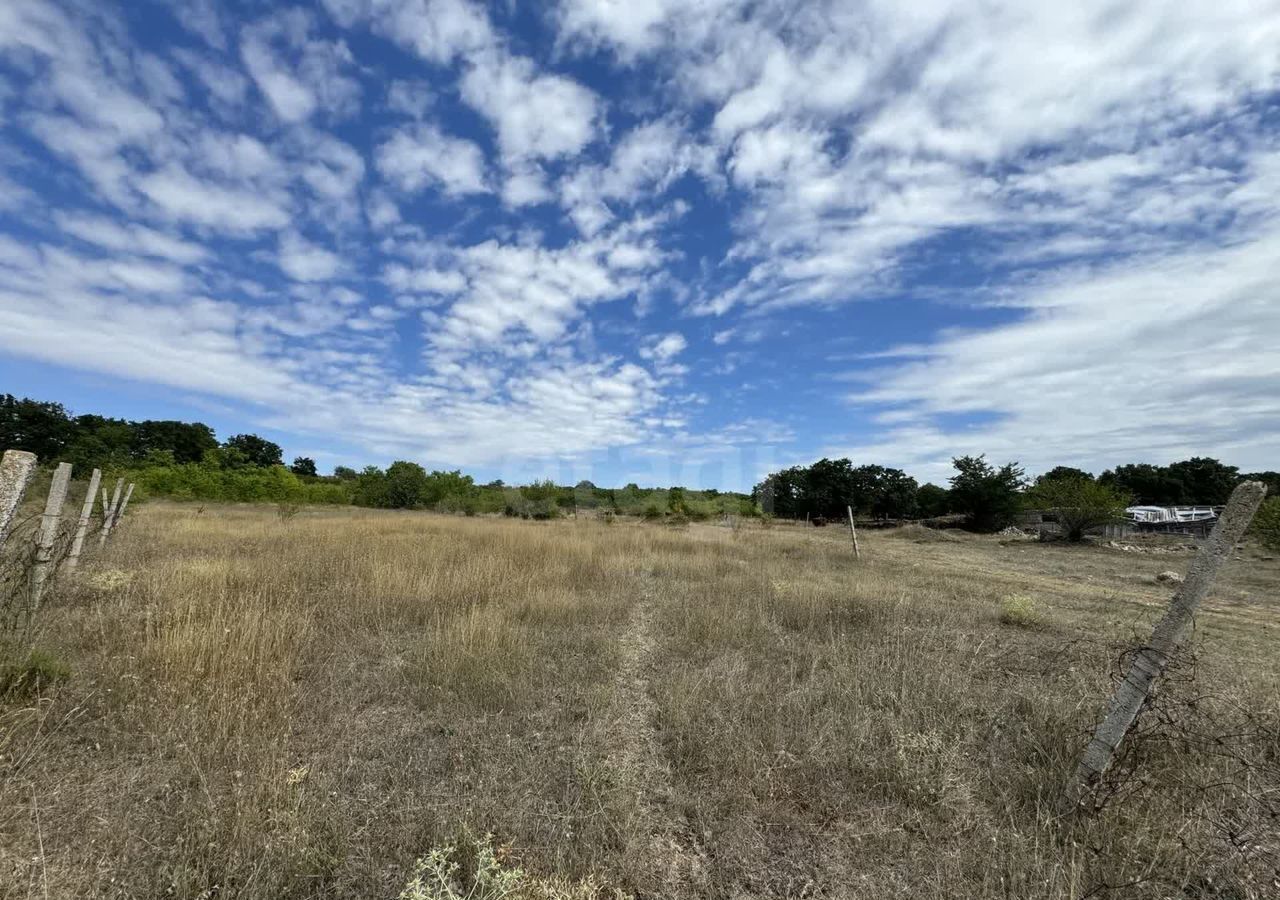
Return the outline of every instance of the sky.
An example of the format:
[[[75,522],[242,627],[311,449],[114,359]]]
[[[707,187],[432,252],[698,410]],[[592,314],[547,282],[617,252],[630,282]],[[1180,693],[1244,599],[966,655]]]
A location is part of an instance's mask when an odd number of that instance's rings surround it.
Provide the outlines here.
[[[201,0],[3,0],[0,4],[0,391],[60,401],[76,412],[206,421],[223,437],[252,430],[327,468],[407,459],[489,478],[748,489],[768,471],[833,455],[902,468],[923,481],[945,482],[956,454],[1020,461],[1032,474],[1063,463],[1097,472],[1120,463],[1211,455],[1249,471],[1280,467],[1280,0],[1078,0],[1072,3],[729,0],[573,0],[484,4],[465,0],[329,0],[301,5]]]

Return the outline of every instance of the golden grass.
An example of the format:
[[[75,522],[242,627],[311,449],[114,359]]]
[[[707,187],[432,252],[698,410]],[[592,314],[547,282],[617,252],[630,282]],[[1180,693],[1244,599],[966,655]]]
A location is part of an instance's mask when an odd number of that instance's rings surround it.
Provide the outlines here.
[[[838,529],[688,527],[576,521],[535,523],[351,510],[307,510],[285,522],[270,508],[138,507],[107,550],[50,598],[33,641],[72,673],[45,694],[0,700],[0,897],[364,898],[397,897],[428,850],[492,832],[510,860],[538,878],[649,897],[1085,897],[1276,897],[1276,809],[1280,799],[1280,655],[1276,648],[1278,566],[1247,554],[1231,568],[1197,627],[1193,670],[1184,664],[1133,743],[1140,775],[1098,815],[1064,824],[1050,813],[1059,788],[1107,691],[1118,653],[1152,622],[1169,591],[1152,577],[1188,559],[970,537],[921,544],[907,535],[863,534],[861,564]],[[1038,628],[1010,627],[1009,596],[1030,598]]]

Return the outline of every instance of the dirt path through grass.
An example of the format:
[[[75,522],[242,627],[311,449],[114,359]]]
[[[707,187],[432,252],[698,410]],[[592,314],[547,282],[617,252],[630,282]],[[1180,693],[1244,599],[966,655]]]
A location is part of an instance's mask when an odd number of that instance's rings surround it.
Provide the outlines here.
[[[628,849],[642,857],[641,866],[661,897],[669,897],[703,893],[708,877],[707,859],[685,815],[677,807],[671,771],[657,734],[657,706],[651,688],[657,649],[657,635],[654,623],[658,594],[655,576],[646,569],[637,578],[637,599],[627,626],[619,639],[620,663],[615,679],[609,721],[607,766],[615,788],[626,797],[641,827],[628,829],[640,845]]]

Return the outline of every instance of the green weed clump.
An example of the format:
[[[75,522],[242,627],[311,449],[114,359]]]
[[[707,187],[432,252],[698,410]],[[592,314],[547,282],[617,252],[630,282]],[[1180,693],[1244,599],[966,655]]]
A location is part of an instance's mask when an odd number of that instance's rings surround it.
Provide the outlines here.
[[[1025,628],[1038,627],[1043,624],[1043,619],[1038,605],[1034,598],[1023,594],[1013,594],[1002,598],[999,619],[1002,624]]]

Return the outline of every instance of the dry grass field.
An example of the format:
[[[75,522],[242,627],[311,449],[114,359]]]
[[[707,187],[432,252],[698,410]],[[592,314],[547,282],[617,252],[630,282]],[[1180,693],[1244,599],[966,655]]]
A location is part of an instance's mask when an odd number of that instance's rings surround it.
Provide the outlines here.
[[[1280,563],[1247,550],[1233,562],[1198,622],[1193,643],[1135,737],[1099,814],[1057,821],[1056,796],[1114,679],[1123,649],[1145,633],[1171,590],[1153,579],[1163,569],[1184,570],[1191,557],[931,533],[865,534],[859,563],[840,529],[644,525],[583,520],[540,523],[342,509],[305,511],[286,521],[269,508],[139,505],[106,549],[52,595],[33,641],[70,673],[60,684],[0,699],[0,898],[397,898],[430,850],[453,845],[466,883],[486,833],[502,866],[527,872],[509,896],[689,898],[1273,898],[1280,895]]]

